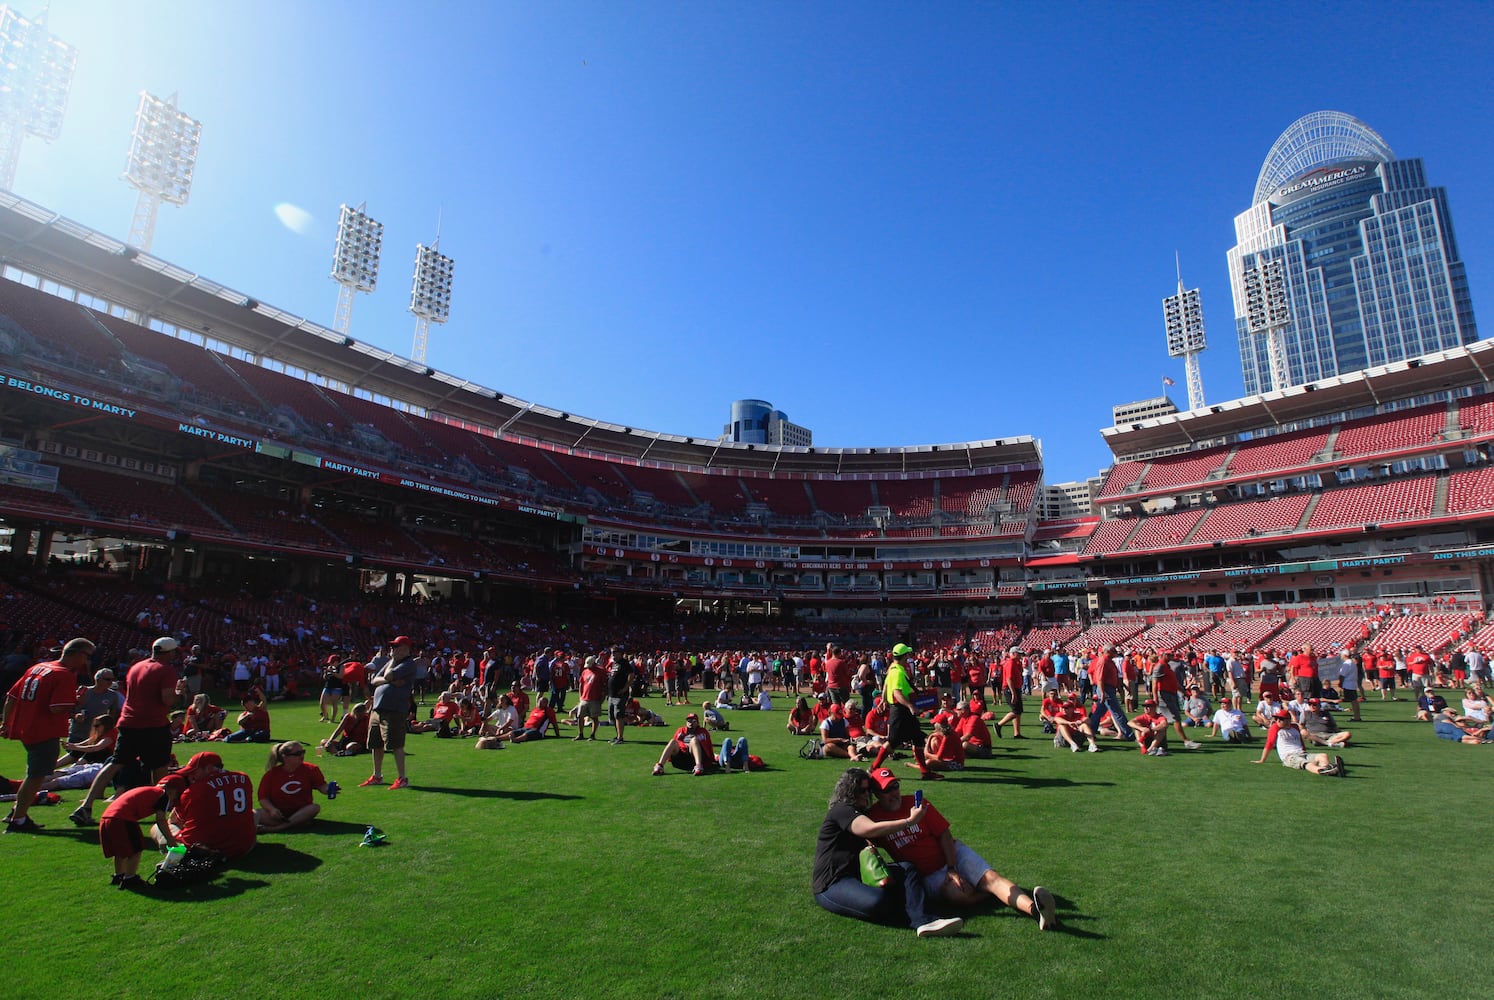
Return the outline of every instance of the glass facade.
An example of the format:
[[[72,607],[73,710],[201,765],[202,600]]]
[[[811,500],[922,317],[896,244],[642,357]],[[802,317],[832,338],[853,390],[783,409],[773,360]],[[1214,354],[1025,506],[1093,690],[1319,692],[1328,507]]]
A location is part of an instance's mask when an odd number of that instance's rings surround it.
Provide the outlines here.
[[[1464,268],[1456,250],[1445,189],[1428,186],[1420,159],[1398,160],[1377,134],[1355,118],[1335,112],[1317,112],[1294,123],[1273,147],[1258,179],[1255,204],[1235,219],[1237,243],[1228,253],[1245,390],[1248,395],[1322,379],[1470,343],[1478,338]],[[1269,261],[1279,261],[1289,315],[1281,326],[1251,328],[1247,307],[1247,274]],[[1286,385],[1274,385],[1268,337],[1278,335],[1286,374]]]

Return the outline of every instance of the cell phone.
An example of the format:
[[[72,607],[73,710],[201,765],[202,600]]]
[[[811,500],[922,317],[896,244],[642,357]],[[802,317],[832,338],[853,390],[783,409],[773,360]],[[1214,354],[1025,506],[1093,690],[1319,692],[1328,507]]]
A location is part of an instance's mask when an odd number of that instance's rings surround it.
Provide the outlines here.
[[[922,789],[917,789],[914,793],[914,804],[915,808],[920,807],[923,805],[924,798]]]

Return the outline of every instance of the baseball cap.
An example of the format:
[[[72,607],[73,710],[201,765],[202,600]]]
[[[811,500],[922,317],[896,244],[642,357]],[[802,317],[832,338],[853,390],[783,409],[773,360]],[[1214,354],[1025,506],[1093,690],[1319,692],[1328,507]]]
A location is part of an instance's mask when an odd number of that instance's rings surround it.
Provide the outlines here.
[[[1157,701],[1150,699],[1143,701],[1143,706],[1149,708],[1157,706]]]
[[[869,776],[874,783],[880,788],[885,790],[891,784],[898,781],[898,776],[889,768],[883,767],[872,770]]]
[[[1291,716],[1289,711],[1285,710],[1281,710],[1276,712],[1273,717],[1278,720],[1282,720],[1289,719]]]
[[[193,755],[189,760],[186,766],[185,770],[194,770],[200,766],[207,765],[222,767],[223,763],[221,756],[217,752],[207,751],[202,751]]]
[[[830,708],[830,714],[837,716],[842,716],[845,712],[844,706],[838,703],[836,704],[832,704]]]
[[[891,654],[895,657],[899,657],[907,655],[913,652],[912,648],[903,643],[898,643],[892,647]]]
[[[174,637],[167,635],[159,638],[152,643],[152,651],[165,652],[169,652],[178,649],[180,644]]]
[[[413,642],[411,638],[407,636],[402,635],[397,637],[389,644],[393,647],[404,646],[413,646]]]
[[[332,665],[340,662],[340,656],[336,652],[328,655],[325,661],[327,665]]]

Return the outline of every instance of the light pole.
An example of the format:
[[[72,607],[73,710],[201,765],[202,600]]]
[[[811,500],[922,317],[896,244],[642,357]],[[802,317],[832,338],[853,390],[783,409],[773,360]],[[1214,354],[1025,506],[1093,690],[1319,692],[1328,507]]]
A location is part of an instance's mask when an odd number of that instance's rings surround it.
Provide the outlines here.
[[[138,193],[128,240],[129,245],[146,252],[152,244],[158,209],[162,202],[183,206],[189,198],[202,124],[177,110],[175,94],[163,101],[142,90],[124,178]]]
[[[29,135],[50,142],[59,136],[77,60],[76,50],[45,30],[45,14],[33,21],[19,15],[7,5],[0,5],[0,188],[13,189],[22,142]]]
[[[376,289],[381,252],[383,225],[365,214],[365,203],[360,203],[356,209],[345,204],[341,206],[337,238],[331,276],[340,286],[333,326],[333,330],[346,336],[350,328],[354,292],[371,293]]]
[[[449,318],[454,259],[439,253],[439,234],[430,247],[418,244],[409,310],[417,317],[411,359],[423,365],[426,359],[430,323],[444,324]]]
[[[1289,369],[1284,340],[1285,329],[1291,324],[1291,312],[1286,289],[1285,274],[1282,260],[1278,258],[1263,260],[1257,254],[1254,265],[1244,267],[1242,276],[1245,290],[1247,326],[1251,334],[1265,336],[1273,390],[1280,391],[1286,388],[1290,382]]]
[[[1206,406],[1198,356],[1206,347],[1205,329],[1202,317],[1200,289],[1185,290],[1181,277],[1179,261],[1177,293],[1164,299],[1164,315],[1169,357],[1184,357],[1185,363],[1189,409],[1197,410]]]

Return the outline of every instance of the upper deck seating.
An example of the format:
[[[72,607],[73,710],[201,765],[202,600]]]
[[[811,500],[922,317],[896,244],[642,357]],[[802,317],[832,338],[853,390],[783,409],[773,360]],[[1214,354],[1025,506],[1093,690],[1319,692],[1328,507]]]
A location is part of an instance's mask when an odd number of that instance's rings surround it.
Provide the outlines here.
[[[736,514],[744,511],[750,496],[739,477],[732,475],[681,471],[676,474],[701,503],[708,504],[717,514]],[[802,484],[798,482],[785,482],[778,485],[784,487],[783,497],[791,501],[794,495],[792,487],[802,495]],[[792,513],[779,510],[775,504],[769,503],[776,513]],[[803,500],[800,505],[807,509],[807,500]]]
[[[1118,550],[1128,535],[1136,528],[1138,521],[1132,517],[1102,521],[1098,524],[1086,543],[1082,553],[1086,555],[1095,555],[1113,552]]]
[[[58,482],[97,513],[101,519],[137,526],[170,529],[188,529],[207,534],[227,536],[230,531],[199,503],[172,483],[141,479],[93,468],[62,466]]]
[[[430,440],[409,423],[399,411],[383,404],[341,392],[329,392],[328,396],[335,405],[345,413],[352,423],[370,425],[386,440],[418,459],[425,460],[437,465],[444,465],[446,456],[442,451],[431,444]]]
[[[1285,618],[1269,617],[1229,618],[1218,622],[1215,627],[1196,640],[1195,648],[1205,652],[1215,650],[1224,653],[1236,650],[1245,651],[1253,650],[1270,636],[1285,626]]]
[[[1456,514],[1494,509],[1494,466],[1482,466],[1477,468],[1460,470],[1452,473],[1449,478],[1446,514]]]
[[[1206,512],[1202,509],[1197,508],[1179,512],[1148,516],[1124,547],[1128,551],[1171,547],[1181,544]]]
[[[627,479],[621,466],[602,460],[547,451],[545,455],[565,472],[582,489],[594,489],[609,501],[624,506],[636,490],[632,483]]]
[[[1441,439],[1447,423],[1447,407],[1445,403],[1437,403],[1407,411],[1363,418],[1345,423],[1341,428],[1335,444],[1336,452],[1345,457],[1375,454],[1432,444]]]
[[[1196,453],[1154,459],[1146,473],[1142,488],[1146,491],[1175,486],[1186,486],[1204,483],[1209,474],[1219,469],[1229,452],[1229,447],[1216,447]]]
[[[1241,443],[1229,463],[1226,472],[1228,478],[1266,472],[1290,472],[1311,463],[1326,445],[1328,433],[1327,429],[1311,429],[1282,435],[1271,436]]]
[[[877,495],[883,505],[889,507],[894,516],[908,519],[925,520],[933,515],[935,479],[905,481],[883,480],[876,483]]]
[[[1101,499],[1111,498],[1123,495],[1134,484],[1140,479],[1147,465],[1144,461],[1124,461],[1116,464],[1109,472],[1097,496]]]
[[[1458,421],[1460,428],[1472,434],[1479,435],[1494,434],[1494,395],[1481,395],[1459,400]]]
[[[1350,616],[1325,616],[1321,617],[1298,617],[1266,645],[1284,655],[1288,655],[1308,644],[1312,645],[1316,653],[1324,654],[1336,652],[1353,647],[1358,643],[1363,633],[1365,624],[1363,618]]]
[[[220,359],[252,388],[272,409],[282,405],[291,409],[321,437],[327,434],[340,435],[347,431],[348,417],[322,396],[312,384],[301,379],[232,357],[224,357]]]
[[[968,518],[987,518],[990,505],[1001,498],[1003,475],[949,478],[939,484],[939,509],[945,513]]]
[[[13,281],[0,277],[0,317],[8,318],[34,339],[43,351],[70,357],[83,367],[101,374],[118,373],[121,359],[119,348],[100,332],[83,307]]]
[[[265,420],[265,407],[247,386],[220,362],[221,355],[183,340],[136,325],[115,317],[101,316],[100,320],[131,353],[154,362],[179,380],[183,392],[209,408],[230,411],[257,422]]]
[[[1328,490],[1322,494],[1306,526],[1308,530],[1349,525],[1363,525],[1431,517],[1436,486],[1436,476],[1421,476],[1415,478],[1399,479]]]
[[[1312,497],[1306,492],[1220,505],[1211,510],[1207,517],[1190,538],[1191,543],[1244,539],[1254,534],[1295,529]]]
[[[869,482],[859,481],[812,480],[808,482],[817,509],[833,515],[850,518],[864,517],[868,508],[875,504]]]
[[[1006,498],[1015,513],[1024,513],[1032,508],[1035,498],[1036,487],[1041,474],[1038,471],[1011,474],[1006,489]]]

